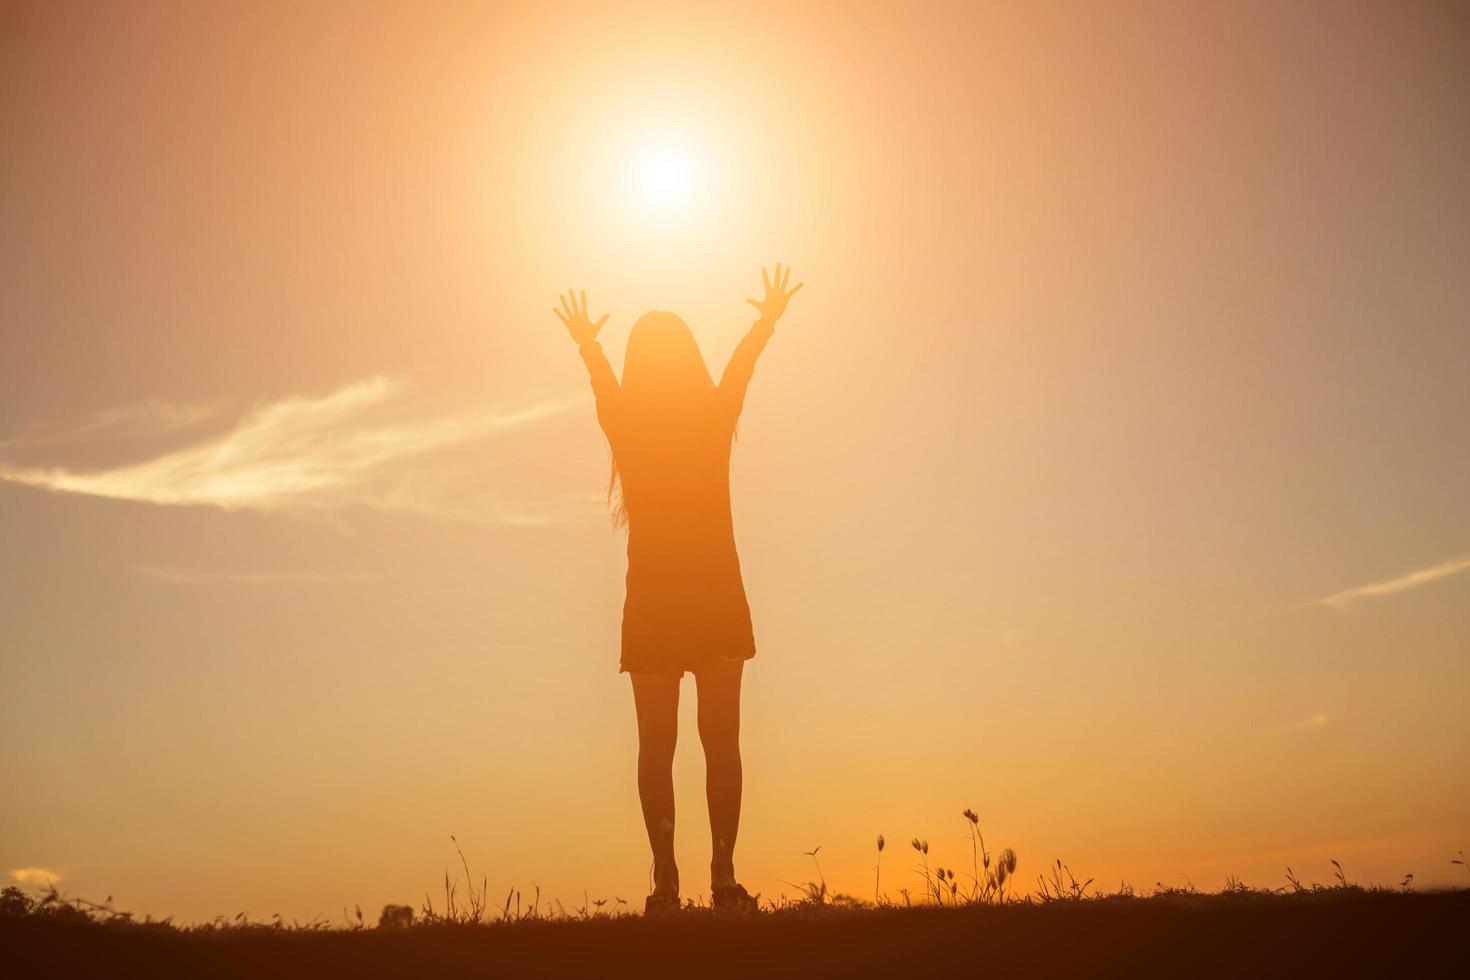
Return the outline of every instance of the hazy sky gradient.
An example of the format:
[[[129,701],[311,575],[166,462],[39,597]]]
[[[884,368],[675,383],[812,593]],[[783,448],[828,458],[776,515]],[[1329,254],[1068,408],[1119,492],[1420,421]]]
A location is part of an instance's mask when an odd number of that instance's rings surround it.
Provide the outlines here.
[[[549,309],[562,289],[586,287],[615,366],[633,319],[656,307],[686,318],[716,375],[745,327],[761,264],[787,260],[806,283],[763,358],[745,406],[732,472],[736,528],[760,653],[747,670],[741,877],[768,897],[805,878],[813,845],[838,890],[869,894],[875,835],[929,838],[939,864],[967,866],[963,807],[978,809],[990,843],[1017,848],[1026,883],[1056,857],[1103,883],[1280,884],[1285,866],[1325,881],[1335,857],[1359,880],[1447,883],[1470,824],[1470,254],[1470,15],[1450,3],[616,6],[201,3],[0,4],[0,731],[0,869],[154,914],[300,916],[421,899],[452,859],[451,832],[493,887],[642,900],[648,863],[636,798],[632,698],[616,667],[624,549],[603,503],[608,460],[579,359]],[[686,685],[679,777],[681,866],[692,895],[709,860],[692,688]],[[637,196],[638,161],[660,146],[688,154],[690,203],[664,210]],[[914,884],[900,847],[884,855],[889,892]]]

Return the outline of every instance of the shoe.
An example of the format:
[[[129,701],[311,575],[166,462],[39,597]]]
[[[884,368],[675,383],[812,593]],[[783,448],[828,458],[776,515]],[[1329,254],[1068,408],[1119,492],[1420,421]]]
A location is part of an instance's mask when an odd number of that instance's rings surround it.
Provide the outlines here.
[[[680,902],[678,896],[664,893],[654,893],[646,897],[644,916],[652,916],[665,915],[678,912],[680,908]]]
[[[735,885],[714,889],[712,895],[713,911],[718,914],[742,916],[755,914],[758,910],[758,896],[752,897],[742,885]]]

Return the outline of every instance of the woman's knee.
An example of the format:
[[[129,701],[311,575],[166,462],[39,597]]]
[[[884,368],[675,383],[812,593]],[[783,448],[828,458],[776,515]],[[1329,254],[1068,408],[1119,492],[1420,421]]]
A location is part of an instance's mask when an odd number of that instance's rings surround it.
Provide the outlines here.
[[[641,760],[672,763],[677,743],[677,725],[642,725],[639,729],[639,754]]]
[[[739,732],[738,717],[723,713],[701,713],[699,717],[699,735],[706,755],[739,755]]]

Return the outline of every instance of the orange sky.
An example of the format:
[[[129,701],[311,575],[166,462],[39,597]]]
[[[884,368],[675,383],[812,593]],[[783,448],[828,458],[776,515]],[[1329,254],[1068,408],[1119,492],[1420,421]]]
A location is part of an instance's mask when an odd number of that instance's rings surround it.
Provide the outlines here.
[[[1335,857],[1359,880],[1448,884],[1470,836],[1470,279],[1470,17],[1444,4],[701,5],[3,4],[0,27],[0,870],[157,915],[331,915],[439,890],[453,832],[492,887],[642,900],[648,860],[635,793],[632,699],[616,668],[624,548],[600,500],[608,469],[582,366],[549,307],[572,284],[613,314],[602,338],[616,367],[633,319],[657,307],[686,318],[716,375],[746,325],[761,263],[789,261],[806,284],[764,356],[746,403],[732,469],[736,529],[760,650],[745,683],[746,802],[737,870],[768,897],[807,877],[814,845],[834,887],[870,895],[873,836],[886,834],[885,887],[913,885],[903,840],[927,836],[939,864],[968,862],[963,807],[976,807],[991,843],[1017,848],[1024,882],[1057,857],[1110,885],[1281,883],[1285,866],[1326,881]],[[679,755],[680,857],[691,895],[708,859],[698,739],[686,736]],[[653,201],[642,185],[647,159],[678,159],[688,196]]]

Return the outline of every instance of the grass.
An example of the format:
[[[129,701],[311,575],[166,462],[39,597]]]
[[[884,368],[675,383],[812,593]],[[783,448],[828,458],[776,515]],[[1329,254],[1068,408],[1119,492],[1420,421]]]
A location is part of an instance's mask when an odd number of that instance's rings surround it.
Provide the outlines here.
[[[387,905],[372,924],[359,906],[343,912],[343,922],[252,920],[244,913],[194,925],[136,917],[105,902],[70,897],[52,887],[33,895],[12,886],[0,892],[0,945],[9,966],[33,965],[57,975],[230,976],[422,975],[449,970],[522,976],[640,976],[667,972],[702,976],[903,973],[931,970],[975,972],[1022,970],[1034,975],[1193,975],[1363,973],[1372,965],[1392,975],[1470,973],[1470,952],[1460,938],[1470,914],[1470,889],[1416,891],[1410,873],[1394,888],[1359,886],[1334,859],[1331,882],[1306,882],[1290,867],[1279,887],[1253,887],[1232,877],[1217,892],[1159,884],[1145,896],[1126,883],[1107,893],[1058,858],[1037,875],[1034,890],[1018,893],[1015,852],[989,850],[973,810],[962,814],[971,830],[971,869],[961,871],[931,862],[927,840],[914,837],[912,878],[922,889],[897,888],[898,901],[883,890],[884,837],[877,837],[872,900],[834,893],[824,878],[817,846],[806,852],[815,880],[790,884],[798,894],[762,900],[756,914],[736,919],[718,916],[701,900],[689,900],[680,914],[646,919],[619,897],[584,897],[573,907],[513,888],[492,902],[487,876],[475,877],[457,840],[451,837],[462,878],[445,868],[442,898],[425,895],[421,906]],[[1451,862],[1470,872],[1462,852]]]

